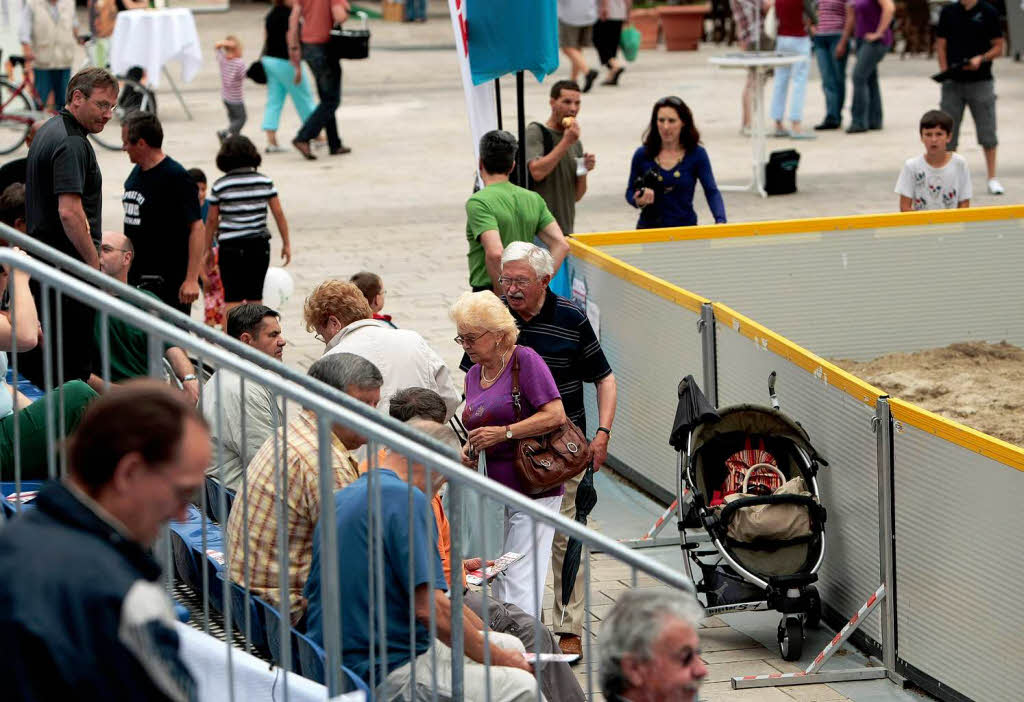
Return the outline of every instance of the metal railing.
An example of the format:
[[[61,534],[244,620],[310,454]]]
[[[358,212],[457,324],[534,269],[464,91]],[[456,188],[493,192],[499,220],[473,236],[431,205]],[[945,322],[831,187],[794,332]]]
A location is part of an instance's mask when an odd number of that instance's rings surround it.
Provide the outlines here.
[[[593,631],[590,610],[590,553],[597,550],[629,567],[633,586],[641,572],[677,589],[693,592],[693,585],[682,574],[653,561],[461,465],[450,448],[328,386],[196,322],[162,304],[32,240],[4,229],[3,235],[26,250],[45,257],[78,276],[81,280],[39,261],[0,248],[0,263],[29,273],[43,289],[42,322],[45,331],[51,327],[50,290],[97,309],[101,334],[100,362],[105,382],[109,382],[110,352],[106,329],[112,315],[148,334],[149,373],[160,378],[164,344],[176,345],[201,362],[240,376],[243,406],[246,385],[267,388],[275,406],[280,403],[279,430],[273,435],[278,543],[280,633],[277,663],[286,670],[294,669],[289,589],[288,506],[284,498],[288,484],[289,404],[312,412],[316,417],[318,456],[319,534],[322,557],[320,575],[323,610],[324,681],[331,697],[343,691],[342,642],[343,602],[339,574],[339,539],[334,508],[335,472],[331,456],[331,433],[336,424],[357,432],[367,440],[368,472],[366,575],[369,589],[369,690],[382,684],[374,663],[386,665],[388,648],[386,589],[395,585],[388,577],[381,509],[381,481],[377,466],[378,447],[384,447],[426,470],[426,486],[432,485],[435,472],[447,479],[451,541],[451,699],[464,698],[463,595],[461,580],[464,520],[475,516],[484,532],[488,505],[525,514],[530,519],[533,550],[538,550],[538,525],[548,525],[583,543],[581,563],[584,586],[584,652],[587,694],[593,694],[596,665],[588,634]],[[231,566],[234,550],[225,542],[223,579],[220,596],[228,649],[228,699],[235,700],[231,654],[233,629]],[[221,437],[225,418],[220,373],[201,392],[214,392],[216,412],[211,422]],[[213,588],[205,561],[202,565],[203,626],[209,631]],[[168,587],[172,587],[174,571],[169,534],[157,548],[166,570]],[[416,623],[411,578],[408,595],[413,678],[415,684]],[[488,617],[484,616],[484,674],[487,700],[491,697]],[[55,451],[56,441],[49,441],[48,470],[50,478],[65,470],[65,459]],[[411,482],[408,489],[409,573],[414,573],[412,541],[414,489]],[[248,478],[244,477],[233,510],[242,509],[246,522],[250,505]],[[239,584],[244,590],[243,633],[251,634],[249,577]],[[466,495],[477,495],[483,507],[477,515],[464,515],[461,505]],[[61,352],[60,335],[44,334],[44,357]],[[203,561],[207,552],[206,493],[200,497]],[[429,621],[430,642],[435,642],[439,615],[431,601]],[[433,699],[449,681],[439,680],[437,666],[431,666]],[[437,551],[436,528],[427,525],[430,555]],[[346,568],[363,567],[360,555],[347,554]],[[227,495],[221,489],[218,499],[220,515],[228,514]],[[537,699],[541,699],[542,665],[535,666]],[[250,552],[246,538],[241,556],[248,577]],[[536,653],[541,651],[540,622],[535,622]],[[51,413],[47,418],[47,435],[56,440]],[[485,615],[490,594],[485,580],[482,593]],[[547,564],[534,562],[534,583]],[[541,613],[543,593],[535,590],[536,611]],[[44,391],[53,392],[53,379],[48,370]],[[214,456],[222,463],[223,445],[214,446]],[[288,677],[283,677],[282,695],[288,700]],[[20,464],[15,460],[15,476],[20,490]],[[430,582],[434,582],[434,560],[430,558]],[[429,655],[438,655],[432,644]]]

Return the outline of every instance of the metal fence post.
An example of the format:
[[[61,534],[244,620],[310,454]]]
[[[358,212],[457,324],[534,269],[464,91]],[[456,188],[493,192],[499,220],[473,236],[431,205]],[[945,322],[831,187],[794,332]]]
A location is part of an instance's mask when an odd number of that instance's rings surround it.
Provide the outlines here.
[[[450,585],[451,613],[450,621],[452,662],[451,669],[451,698],[453,702],[462,702],[464,693],[463,680],[464,654],[464,624],[462,615],[463,597],[461,579],[457,579],[457,574],[461,568],[461,557],[463,546],[460,538],[462,527],[462,503],[461,496],[462,486],[456,481],[450,481],[449,486],[449,510],[450,544],[452,581]]]
[[[885,588],[886,595],[881,604],[881,630],[883,663],[891,680],[901,682],[902,678],[895,673],[897,642],[896,620],[895,613],[897,598],[895,562],[894,525],[894,496],[893,492],[894,476],[893,423],[888,396],[882,396],[876,402],[875,427],[877,452],[878,484],[880,579]]]
[[[715,321],[714,312],[712,303],[702,303],[700,318],[698,322],[698,329],[701,335],[701,340],[703,379],[703,389],[706,397],[713,406],[718,407],[717,382],[717,355]]]

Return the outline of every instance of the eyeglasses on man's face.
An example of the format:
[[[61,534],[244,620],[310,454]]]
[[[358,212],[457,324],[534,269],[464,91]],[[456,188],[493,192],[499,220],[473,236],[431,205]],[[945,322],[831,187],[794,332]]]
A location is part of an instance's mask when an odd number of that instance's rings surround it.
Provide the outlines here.
[[[504,288],[510,288],[514,286],[521,289],[528,288],[537,282],[537,281],[522,277],[512,278],[501,276],[498,280],[499,284]]]

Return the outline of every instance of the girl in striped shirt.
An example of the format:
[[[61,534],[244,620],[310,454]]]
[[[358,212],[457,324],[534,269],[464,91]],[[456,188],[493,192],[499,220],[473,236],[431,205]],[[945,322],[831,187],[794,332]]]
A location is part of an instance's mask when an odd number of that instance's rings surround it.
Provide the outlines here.
[[[246,64],[242,57],[242,44],[234,35],[229,35],[224,39],[215,43],[215,51],[220,69],[222,98],[229,118],[229,125],[227,129],[218,131],[218,138],[223,142],[227,137],[239,134],[247,119],[243,96],[243,83],[246,76],[247,68]]]
[[[291,260],[289,229],[272,180],[257,171],[261,158],[254,144],[245,136],[229,136],[224,140],[216,159],[217,167],[226,174],[214,182],[206,199],[210,206],[206,226],[208,248],[219,246],[218,258],[225,299],[225,314],[242,303],[261,303],[264,280],[270,259],[270,234],[267,224],[267,209],[273,214],[282,240],[281,257],[286,267]]]

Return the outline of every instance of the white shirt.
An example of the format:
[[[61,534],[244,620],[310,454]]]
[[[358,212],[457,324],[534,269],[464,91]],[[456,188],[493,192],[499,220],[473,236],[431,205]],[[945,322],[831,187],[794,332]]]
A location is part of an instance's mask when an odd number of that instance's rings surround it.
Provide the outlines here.
[[[418,333],[405,329],[394,329],[385,322],[366,318],[348,325],[329,341],[324,355],[343,352],[355,354],[372,362],[380,371],[383,377],[380,400],[377,407],[383,414],[388,414],[390,399],[397,391],[411,387],[425,388],[437,392],[444,400],[447,410],[447,418],[451,417],[461,402],[461,396],[451,379],[450,371],[439,355],[435,353]]]
[[[943,168],[934,168],[927,163],[923,155],[907,159],[902,169],[895,188],[895,193],[912,199],[912,210],[928,210],[956,208],[961,201],[972,199],[972,189],[969,169],[965,158],[954,152],[949,162]]]
[[[281,412],[268,389],[260,384],[250,381],[245,383],[245,405],[241,401],[241,377],[231,371],[218,370],[209,379],[203,389],[201,411],[210,428],[212,451],[212,461],[206,473],[220,482],[222,475],[224,484],[228,489],[240,491],[242,483],[242,475],[253,457],[281,423]],[[220,421],[218,427],[217,388],[219,381],[221,402]],[[245,441],[243,447],[241,427],[243,413],[245,417]],[[218,463],[219,455],[223,455],[223,474]]]
[[[598,19],[597,3],[593,0],[558,0],[558,4],[557,13],[559,21],[569,26],[584,27],[593,25]]]

